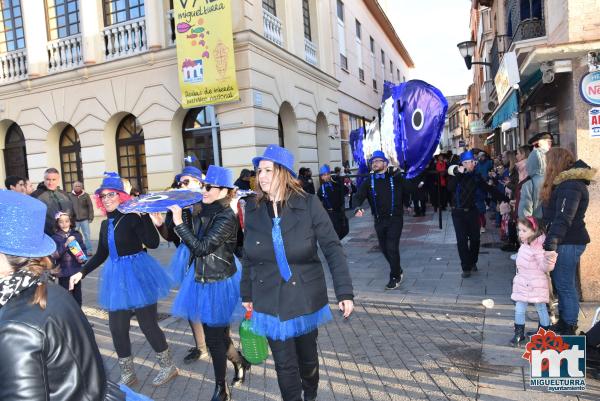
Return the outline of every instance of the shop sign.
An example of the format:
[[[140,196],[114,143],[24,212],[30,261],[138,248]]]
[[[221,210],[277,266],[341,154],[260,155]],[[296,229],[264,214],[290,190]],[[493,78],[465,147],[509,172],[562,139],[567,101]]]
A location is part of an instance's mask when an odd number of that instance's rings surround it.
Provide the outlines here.
[[[183,0],[175,0],[174,5],[174,22],[176,29],[177,66],[182,97],[182,108],[190,108],[239,100],[239,94],[236,76],[233,41],[231,0],[213,0],[200,2]]]
[[[589,110],[589,122],[590,134],[591,138],[600,138],[600,108],[593,108]]]
[[[516,54],[514,51],[505,53],[497,73],[494,79],[494,81],[499,102],[502,103],[505,97],[508,93],[511,87],[520,82],[519,72]]]
[[[487,134],[491,132],[491,128],[486,126],[483,120],[475,120],[469,123],[470,134],[475,135]]]
[[[580,95],[584,101],[595,106],[600,106],[600,71],[594,71],[596,72],[591,72],[583,76],[580,85]]]

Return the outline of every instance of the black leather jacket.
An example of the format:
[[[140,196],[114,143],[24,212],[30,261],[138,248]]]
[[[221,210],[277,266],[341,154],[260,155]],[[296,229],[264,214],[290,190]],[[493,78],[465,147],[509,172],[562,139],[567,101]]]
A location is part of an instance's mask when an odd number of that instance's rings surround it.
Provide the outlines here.
[[[237,244],[239,225],[237,217],[227,202],[223,201],[211,205],[217,210],[207,214],[207,207],[199,214],[192,217],[191,225],[184,223],[174,227],[175,232],[188,247],[195,261],[195,278],[197,282],[208,283],[224,280],[234,275],[237,270],[234,260],[234,254]],[[198,229],[202,233],[197,236]]]
[[[125,396],[115,384],[107,381],[102,359],[91,327],[75,301],[64,289],[52,283],[48,283],[47,307],[43,309],[30,303],[35,291],[35,287],[31,287],[11,299],[0,311],[0,400],[23,401],[59,401],[104,400],[109,401],[125,400]]]

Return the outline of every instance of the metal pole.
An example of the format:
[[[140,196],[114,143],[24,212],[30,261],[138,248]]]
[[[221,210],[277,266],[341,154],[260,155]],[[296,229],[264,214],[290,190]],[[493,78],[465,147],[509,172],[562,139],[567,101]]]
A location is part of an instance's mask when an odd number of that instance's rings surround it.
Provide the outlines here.
[[[438,210],[438,217],[439,229],[442,229],[442,217],[441,196],[441,172],[437,172],[438,180],[437,200]]]

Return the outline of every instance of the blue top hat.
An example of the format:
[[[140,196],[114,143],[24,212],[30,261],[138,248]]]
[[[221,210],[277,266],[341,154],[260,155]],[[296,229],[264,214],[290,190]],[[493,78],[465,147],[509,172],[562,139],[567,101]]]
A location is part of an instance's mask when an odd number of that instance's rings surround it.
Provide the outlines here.
[[[331,174],[331,170],[329,166],[330,165],[325,164],[319,169],[319,175]]]
[[[275,145],[268,145],[264,152],[262,156],[255,157],[252,161],[255,168],[257,168],[261,160],[268,160],[278,164],[284,168],[289,171],[293,178],[297,178],[297,174],[293,171],[294,163],[294,157],[292,153],[285,148]]]
[[[209,184],[214,186],[228,188],[234,188],[234,179],[232,171],[229,169],[213,165],[209,165],[205,178],[202,180],[205,184]]]
[[[371,164],[374,159],[381,159],[385,161],[387,163],[389,163],[389,161],[385,155],[385,153],[384,152],[380,150],[375,150],[377,151],[374,151],[370,159],[369,160],[369,164]]]
[[[53,239],[44,234],[44,229],[47,207],[44,203],[34,198],[14,191],[4,190],[0,190],[0,252],[9,255],[25,257],[41,257],[51,255],[56,249],[56,245]]]
[[[181,173],[175,176],[175,180],[179,182],[181,177],[184,176],[189,176],[198,179],[200,182],[202,179],[202,172],[199,168],[192,166],[187,166],[185,167],[184,167]]]
[[[469,150],[464,152],[460,155],[460,159],[461,163],[469,160],[474,161],[475,159],[475,158],[472,151]]]
[[[118,173],[114,172],[104,172],[104,178],[101,185],[95,192],[96,195],[100,194],[103,190],[108,189],[114,190],[122,192],[125,192],[124,185],[122,180]]]

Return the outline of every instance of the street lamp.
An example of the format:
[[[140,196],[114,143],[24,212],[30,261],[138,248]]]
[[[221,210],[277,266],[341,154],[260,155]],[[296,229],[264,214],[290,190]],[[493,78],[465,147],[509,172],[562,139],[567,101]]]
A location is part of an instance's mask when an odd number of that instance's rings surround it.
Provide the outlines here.
[[[491,66],[491,63],[486,62],[482,62],[472,61],[473,55],[475,50],[476,42],[474,41],[465,41],[458,44],[457,45],[461,55],[465,60],[466,66],[470,71],[472,64],[478,65],[482,65]]]

